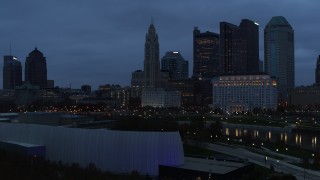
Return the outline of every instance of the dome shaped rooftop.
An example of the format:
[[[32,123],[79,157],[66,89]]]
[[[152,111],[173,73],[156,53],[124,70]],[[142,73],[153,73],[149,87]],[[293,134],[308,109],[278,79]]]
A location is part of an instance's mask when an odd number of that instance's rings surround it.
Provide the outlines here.
[[[287,26],[291,27],[291,26],[287,20],[282,16],[273,16],[275,17],[271,17],[273,18],[268,22],[267,27],[274,26]]]

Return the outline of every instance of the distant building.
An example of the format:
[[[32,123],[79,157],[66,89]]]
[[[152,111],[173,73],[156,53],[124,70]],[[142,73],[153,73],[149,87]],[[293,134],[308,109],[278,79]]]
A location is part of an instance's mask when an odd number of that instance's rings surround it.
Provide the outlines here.
[[[289,23],[284,17],[280,16],[275,16],[269,21],[264,30],[264,51],[265,55],[264,56],[265,60],[264,62],[265,72],[270,75],[275,77],[278,79],[279,93],[279,100],[287,100],[288,96],[289,90],[295,86],[294,56],[294,31]]]
[[[16,86],[21,86],[22,82],[22,70],[21,63],[15,56],[7,55],[5,57],[4,55],[3,73],[3,89],[15,89]]]
[[[240,24],[239,27],[233,24],[226,22],[220,22],[220,64],[221,70],[223,74],[251,74],[259,72],[259,34],[258,23],[247,19],[243,19]]]
[[[135,98],[140,97],[141,97],[141,93],[144,88],[145,83],[144,82],[145,78],[144,80],[144,72],[141,70],[137,70],[132,73],[131,84],[131,97]]]
[[[54,88],[54,80],[47,80],[47,88]]]
[[[180,107],[181,103],[181,96],[179,91],[171,91],[165,90],[161,88],[158,88],[154,89],[146,89],[142,91],[141,105],[144,107],[144,106],[161,107]]]
[[[195,89],[195,80],[193,79],[170,79],[168,82],[168,89],[171,90],[179,91],[181,95],[181,106],[193,106],[195,103],[194,91]]]
[[[315,73],[315,84],[318,86],[320,86],[320,54],[317,60],[316,68]]]
[[[81,86],[81,90],[87,94],[90,94],[91,92],[91,86],[86,84]]]
[[[193,31],[193,77],[198,78],[202,78],[200,79],[206,78],[210,79],[214,76],[219,74],[219,34],[214,33],[209,31],[202,33],[200,31],[196,26]]]
[[[270,77],[270,75],[234,75],[230,76],[220,76],[212,78],[213,92],[213,108],[221,108],[225,112],[230,113],[235,112],[250,111],[256,108],[267,109],[271,109],[275,110],[277,107],[277,82],[275,78]]]
[[[99,101],[99,98],[105,98],[105,100],[112,100],[111,102],[115,102],[114,105],[117,106],[124,106],[128,105],[130,96],[130,87],[122,87],[119,85],[115,85],[105,84],[107,85],[103,85],[99,86],[99,90],[96,92],[97,96],[97,100]],[[109,101],[108,103],[110,104]],[[105,102],[107,101],[103,101]]]
[[[291,105],[298,106],[302,108],[306,107],[307,106],[310,108],[317,106],[319,109],[320,107],[320,86],[300,86],[302,87],[298,87],[291,89],[289,98],[289,102]]]
[[[47,86],[47,71],[46,58],[44,57],[42,52],[40,52],[36,47],[35,50],[32,51],[26,59],[25,66],[25,81],[30,83],[31,85],[38,86],[41,88],[46,88]]]
[[[189,71],[188,65],[188,61],[184,60],[184,59],[180,53],[181,52],[173,51],[169,51],[162,57],[161,62],[161,70],[164,70],[169,72],[169,77],[172,79],[187,79],[188,77],[188,69]]]

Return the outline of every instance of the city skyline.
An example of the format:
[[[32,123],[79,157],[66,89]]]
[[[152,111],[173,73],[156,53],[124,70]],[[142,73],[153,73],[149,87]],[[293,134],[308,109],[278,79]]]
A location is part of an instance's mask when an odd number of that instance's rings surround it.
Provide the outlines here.
[[[18,57],[24,69],[25,60],[29,52],[37,46],[47,58],[48,78],[55,80],[57,86],[68,87],[70,82],[73,88],[79,88],[83,84],[90,84],[95,90],[99,85],[110,84],[130,85],[131,73],[143,66],[145,31],[153,17],[159,35],[160,57],[164,56],[166,51],[178,51],[182,53],[185,59],[189,60],[189,77],[191,74],[193,61],[192,38],[193,27],[199,27],[203,32],[210,31],[219,34],[219,23],[223,21],[237,24],[243,19],[249,19],[260,24],[259,29],[259,50],[260,60],[264,60],[263,30],[270,19],[274,16],[284,16],[290,23],[295,32],[295,55],[296,85],[309,85],[315,82],[314,72],[317,58],[320,53],[320,46],[317,42],[319,28],[312,18],[320,15],[316,8],[320,2],[314,1],[305,2],[295,1],[285,1],[281,2],[271,1],[257,2],[248,0],[240,3],[234,3],[203,1],[200,5],[193,1],[175,2],[164,1],[160,2],[153,2],[143,1],[133,4],[128,1],[112,1],[107,3],[100,1],[89,2],[81,1],[76,3],[59,1],[55,2],[45,3],[38,0],[32,0],[28,2],[2,2],[0,8],[0,19],[2,23],[0,30],[0,56],[11,55]],[[10,42],[12,49],[10,54]]]

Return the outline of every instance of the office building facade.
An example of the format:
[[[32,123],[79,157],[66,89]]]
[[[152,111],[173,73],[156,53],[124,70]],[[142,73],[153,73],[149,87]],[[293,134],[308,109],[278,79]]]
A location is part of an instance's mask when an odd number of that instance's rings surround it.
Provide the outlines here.
[[[46,57],[44,57],[42,52],[40,52],[36,47],[35,50],[32,51],[26,59],[25,66],[25,81],[31,84],[31,85],[38,86],[41,88],[46,88],[47,86],[47,74]]]
[[[196,26],[193,31],[193,77],[203,79],[210,79],[214,76],[219,74],[219,34],[214,33],[209,31],[201,33],[199,29]]]
[[[225,113],[242,112],[251,111],[255,108],[268,109],[276,110],[277,106],[277,82],[275,78],[270,77],[270,75],[233,75],[229,76],[217,76],[212,79],[213,91],[213,108],[221,108]]]
[[[295,84],[294,56],[294,31],[289,23],[284,17],[280,16],[275,16],[269,21],[264,30],[264,42],[265,72],[271,75],[271,76],[275,76],[278,80],[279,88],[279,101],[286,101],[288,98],[288,94],[290,89],[294,88]]]
[[[255,22],[247,19],[243,19],[239,26],[226,22],[220,22],[220,64],[221,70],[223,74],[255,74],[259,72],[259,25]]]
[[[7,56],[4,56],[3,73],[3,89],[15,89],[16,86],[21,86],[22,82],[22,68],[21,63],[17,58],[17,57],[9,55],[5,55]]]
[[[170,80],[171,79],[187,79],[188,77],[188,69],[189,71],[188,65],[188,61],[185,60],[182,56],[180,52],[174,51],[168,51],[170,52],[166,52],[165,56],[162,57],[161,62],[161,70],[170,72],[169,73]]]

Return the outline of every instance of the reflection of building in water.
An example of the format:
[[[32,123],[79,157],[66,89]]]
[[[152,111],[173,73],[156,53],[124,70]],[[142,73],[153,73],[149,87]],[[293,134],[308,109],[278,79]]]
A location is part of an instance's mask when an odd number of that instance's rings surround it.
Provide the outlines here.
[[[317,144],[317,137],[315,136],[313,137],[312,138],[312,147],[315,148],[316,148]]]
[[[287,143],[287,133],[281,133],[281,137],[280,135],[281,139],[280,137],[281,141],[284,141],[284,143]]]
[[[268,133],[268,135],[267,139],[271,140],[272,134],[270,130]]]
[[[297,145],[301,146],[302,140],[302,138],[300,134],[296,134],[295,137],[295,141],[296,145]]]
[[[259,136],[259,131],[258,130],[254,130],[254,138],[258,138]]]

